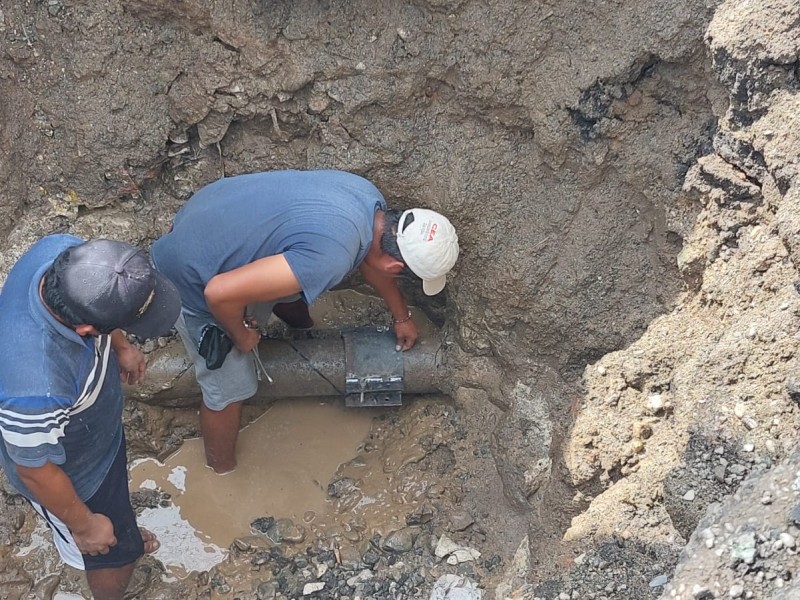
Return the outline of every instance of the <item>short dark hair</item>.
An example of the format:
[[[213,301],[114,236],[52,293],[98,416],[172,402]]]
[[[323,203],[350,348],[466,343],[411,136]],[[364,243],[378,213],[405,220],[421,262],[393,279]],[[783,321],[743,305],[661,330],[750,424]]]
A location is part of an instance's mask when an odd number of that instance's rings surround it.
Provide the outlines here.
[[[404,211],[396,209],[387,209],[383,214],[383,225],[380,243],[380,248],[383,252],[404,263],[405,266],[400,275],[414,280],[419,280],[419,277],[414,274],[405,262],[401,252],[397,243],[397,233],[400,219]],[[408,215],[404,223],[404,231],[414,220],[413,213]]]
[[[111,333],[107,328],[103,329],[78,314],[68,306],[61,292],[61,282],[66,266],[69,262],[70,247],[58,255],[51,266],[44,274],[43,281],[42,298],[49,309],[62,321],[68,326],[73,327],[84,324],[90,325],[96,328],[100,333],[105,334]]]
[[[382,232],[380,243],[380,250],[396,259],[404,262],[397,241],[397,230],[402,211],[395,209],[387,209],[383,214]]]

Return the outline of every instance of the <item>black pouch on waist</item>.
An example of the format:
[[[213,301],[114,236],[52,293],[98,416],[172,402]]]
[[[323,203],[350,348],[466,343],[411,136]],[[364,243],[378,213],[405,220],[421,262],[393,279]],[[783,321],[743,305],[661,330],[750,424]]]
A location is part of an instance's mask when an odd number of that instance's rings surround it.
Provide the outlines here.
[[[200,335],[200,339],[198,347],[198,352],[201,357],[205,358],[206,366],[209,370],[215,370],[221,367],[226,357],[233,347],[232,341],[222,329],[213,324],[208,324],[203,327]]]

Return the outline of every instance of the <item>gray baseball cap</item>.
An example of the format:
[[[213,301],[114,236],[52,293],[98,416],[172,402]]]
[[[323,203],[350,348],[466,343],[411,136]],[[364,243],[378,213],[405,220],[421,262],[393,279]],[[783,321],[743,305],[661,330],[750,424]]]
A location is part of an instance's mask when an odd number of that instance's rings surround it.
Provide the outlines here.
[[[143,250],[123,242],[105,239],[95,239],[64,251],[63,269],[59,278],[59,286],[63,300],[67,307],[85,322],[102,331],[121,329],[140,338],[151,338],[169,334],[180,313],[180,296],[175,286],[152,266],[147,255]]]

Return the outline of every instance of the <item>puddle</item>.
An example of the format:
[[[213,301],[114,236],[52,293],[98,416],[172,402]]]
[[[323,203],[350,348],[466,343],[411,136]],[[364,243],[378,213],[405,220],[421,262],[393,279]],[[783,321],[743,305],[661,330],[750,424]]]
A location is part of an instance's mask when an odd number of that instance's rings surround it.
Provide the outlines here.
[[[162,548],[154,555],[178,578],[193,570],[207,570],[224,559],[233,540],[253,533],[249,523],[262,516],[291,520],[307,534],[302,548],[316,537],[353,543],[405,527],[407,513],[416,509],[434,487],[431,474],[422,473],[416,465],[428,455],[420,439],[435,440],[439,434],[438,417],[426,409],[427,402],[405,398],[403,409],[347,409],[342,398],[296,398],[276,401],[265,413],[240,432],[237,454],[238,467],[234,472],[220,477],[205,466],[202,439],[189,440],[162,464],[154,459],[138,460],[131,465],[131,490],[159,490],[172,496],[167,507],[145,508],[138,521],[159,536]],[[388,315],[380,299],[348,291],[330,292],[310,308],[317,327],[326,328],[381,321]],[[432,324],[413,308],[421,336],[431,335]],[[342,483],[331,498],[326,491],[330,482]]]
[[[37,518],[35,527],[30,536],[30,543],[26,546],[19,548],[14,556],[22,558],[27,556],[33,552],[48,547],[49,544],[52,544],[52,534],[50,529],[43,519]]]
[[[366,438],[379,411],[346,409],[342,400],[292,399],[277,402],[263,415],[240,432],[237,454],[238,466],[235,472],[219,476],[205,466],[202,439],[189,440],[162,464],[152,458],[138,461],[131,467],[131,489],[159,489],[171,495],[174,506],[145,509],[139,518],[140,524],[156,533],[163,544],[155,556],[166,565],[185,570],[206,570],[223,559],[227,548],[236,537],[251,534],[250,523],[258,517],[288,518],[299,524],[313,522],[318,514],[325,513],[329,501],[325,489],[340,465],[352,459],[360,443]]]

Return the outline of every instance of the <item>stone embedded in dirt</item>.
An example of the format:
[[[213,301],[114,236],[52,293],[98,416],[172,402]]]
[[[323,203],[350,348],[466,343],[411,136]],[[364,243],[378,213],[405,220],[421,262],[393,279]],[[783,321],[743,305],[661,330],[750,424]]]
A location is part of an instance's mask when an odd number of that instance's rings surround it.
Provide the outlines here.
[[[754,561],[756,553],[756,540],[753,532],[748,532],[741,535],[733,541],[733,546],[731,550],[730,558],[734,566],[739,562],[751,565]]]
[[[256,589],[256,596],[257,600],[272,600],[276,598],[279,591],[279,587],[277,582],[271,581],[259,583]]]
[[[275,518],[271,516],[263,516],[265,517],[260,517],[251,522],[251,526],[253,529],[262,533],[266,533],[270,526],[275,522]]]
[[[235,538],[232,544],[239,550],[243,552],[248,552],[251,548],[250,544],[240,538]]]
[[[470,513],[466,510],[457,508],[449,515],[449,522],[450,530],[455,532],[462,531],[474,524],[474,519]]]
[[[356,487],[357,483],[354,479],[347,477],[343,477],[330,483],[327,487],[327,491],[328,495],[334,498],[340,498]]]
[[[417,528],[411,527],[407,527],[389,533],[381,543],[381,549],[397,553],[402,553],[410,551],[413,547],[415,539],[419,532]]]
[[[462,547],[451,553],[447,558],[447,563],[451,565],[456,565],[461,563],[474,561],[479,559],[481,555],[480,552],[472,548]]]
[[[652,588],[664,586],[669,580],[668,576],[664,575],[659,575],[651,580],[648,585]]]
[[[365,582],[371,580],[374,576],[373,572],[369,569],[363,569],[356,575],[347,579],[347,585],[352,588],[356,588],[359,583]]]
[[[661,394],[653,394],[647,397],[646,407],[649,414],[657,415],[664,410],[665,404]]]
[[[439,539],[435,548],[434,554],[439,558],[443,558],[447,556],[461,547],[448,537],[446,535],[442,535]]]
[[[277,519],[272,525],[270,525],[265,533],[266,536],[276,544],[280,544],[285,542],[292,543],[300,543],[304,541],[306,536],[305,528],[296,524],[290,519]]]
[[[314,583],[309,583],[305,584],[303,588],[303,592],[302,592],[304,596],[310,595],[322,590],[325,586],[325,582],[316,582]]]
[[[435,510],[430,503],[424,502],[410,514],[406,515],[406,524],[410,526],[421,525],[430,522],[435,514]]]
[[[789,513],[788,518],[789,522],[794,524],[800,526],[800,504],[798,504],[793,507]]]
[[[429,600],[481,600],[483,596],[483,592],[472,582],[467,577],[451,574],[444,574],[435,583],[430,595]]]

